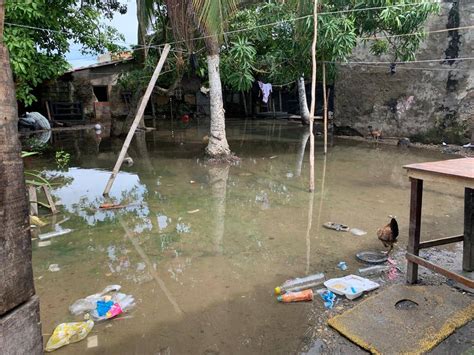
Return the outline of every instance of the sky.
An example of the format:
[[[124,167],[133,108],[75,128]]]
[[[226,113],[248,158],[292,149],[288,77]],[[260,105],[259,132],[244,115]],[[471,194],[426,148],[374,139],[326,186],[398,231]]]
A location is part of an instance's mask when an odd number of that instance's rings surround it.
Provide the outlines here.
[[[104,23],[111,25],[117,29],[121,33],[125,36],[125,42],[131,44],[137,44],[137,30],[136,7],[136,0],[120,0],[122,3],[127,4],[128,11],[125,15],[116,14],[112,21],[104,21]],[[97,62],[97,56],[85,55],[80,52],[81,46],[77,44],[71,44],[70,51],[66,56],[66,58],[71,65],[75,68],[89,65]]]

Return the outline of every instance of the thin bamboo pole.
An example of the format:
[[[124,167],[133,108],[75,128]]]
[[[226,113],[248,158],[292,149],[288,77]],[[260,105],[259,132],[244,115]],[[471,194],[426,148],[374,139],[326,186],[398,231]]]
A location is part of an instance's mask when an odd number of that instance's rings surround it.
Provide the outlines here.
[[[323,72],[323,87],[324,107],[324,111],[323,115],[324,123],[324,154],[327,154],[327,145],[328,125],[328,99],[326,93],[326,67],[324,61],[323,62],[322,68]]]
[[[160,59],[151,78],[145,93],[142,98],[134,120],[125,140],[123,146],[113,170],[113,171],[108,181],[105,189],[103,194],[104,196],[108,195],[125,157],[131,141],[137,128],[143,117],[144,112],[147,104],[152,93],[154,87],[159,76],[162,68],[170,50],[170,45],[166,44]]]
[[[311,95],[310,118],[310,182],[309,191],[314,193],[314,134],[313,130],[314,126],[315,104],[316,100],[316,54],[317,32],[317,14],[318,0],[315,0],[314,3],[313,13],[314,31],[313,39],[311,48],[312,58],[312,72]]]

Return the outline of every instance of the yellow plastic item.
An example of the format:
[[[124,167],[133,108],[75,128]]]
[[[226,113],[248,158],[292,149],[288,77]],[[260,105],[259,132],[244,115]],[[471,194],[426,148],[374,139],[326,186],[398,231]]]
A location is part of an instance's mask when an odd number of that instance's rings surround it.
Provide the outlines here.
[[[60,324],[55,328],[53,333],[48,341],[46,346],[45,351],[50,352],[55,350],[63,346],[67,345],[71,343],[77,342],[87,337],[87,336],[94,326],[94,322],[92,320],[88,320],[83,322],[78,322],[64,323]]]
[[[39,217],[30,215],[30,224],[40,227],[46,226],[47,224],[46,222],[42,221]]]
[[[275,295],[280,295],[282,291],[281,288],[282,287],[275,287],[274,291],[275,293]]]

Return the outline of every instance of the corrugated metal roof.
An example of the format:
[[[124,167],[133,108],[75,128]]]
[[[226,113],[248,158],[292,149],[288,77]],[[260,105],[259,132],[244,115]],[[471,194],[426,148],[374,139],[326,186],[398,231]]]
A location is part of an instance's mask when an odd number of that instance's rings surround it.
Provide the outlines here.
[[[65,74],[84,70],[93,69],[95,68],[107,66],[120,64],[121,63],[128,62],[134,59],[135,58],[125,58],[127,59],[123,59],[105,62],[101,63],[97,63],[90,65],[82,67],[79,67],[66,72]]]

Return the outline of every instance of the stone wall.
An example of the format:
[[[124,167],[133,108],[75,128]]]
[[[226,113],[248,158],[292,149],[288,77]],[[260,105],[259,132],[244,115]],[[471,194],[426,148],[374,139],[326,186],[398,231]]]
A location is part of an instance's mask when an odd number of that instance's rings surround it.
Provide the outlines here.
[[[454,136],[470,136],[470,127],[474,114],[474,60],[456,61],[444,60],[438,62],[397,65],[395,74],[391,75],[389,66],[340,65],[336,83],[335,114],[335,123],[339,126],[349,126],[366,135],[368,125],[382,130],[385,136],[406,136],[421,135],[433,139],[455,140]],[[451,31],[428,35],[416,56],[417,60],[470,57],[474,57],[474,29]],[[441,4],[441,14],[430,18],[426,27],[428,31],[474,25],[474,0],[443,0]],[[351,61],[385,61],[389,59],[370,56],[368,47],[358,46]]]

